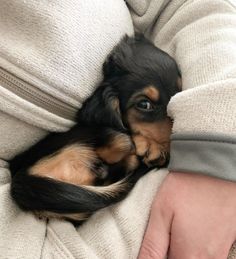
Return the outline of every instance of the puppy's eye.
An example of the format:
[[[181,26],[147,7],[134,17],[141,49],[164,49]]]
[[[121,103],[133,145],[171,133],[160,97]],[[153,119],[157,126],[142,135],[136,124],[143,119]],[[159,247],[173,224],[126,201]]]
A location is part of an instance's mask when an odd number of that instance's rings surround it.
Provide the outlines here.
[[[143,100],[139,101],[136,105],[136,108],[140,109],[138,110],[147,111],[152,111],[154,108],[151,102],[147,100]]]

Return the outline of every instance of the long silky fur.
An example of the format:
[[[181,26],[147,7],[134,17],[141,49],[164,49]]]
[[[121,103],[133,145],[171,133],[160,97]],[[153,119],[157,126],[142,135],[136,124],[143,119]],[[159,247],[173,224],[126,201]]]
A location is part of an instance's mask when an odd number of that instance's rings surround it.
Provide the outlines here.
[[[43,216],[43,214],[55,217],[70,219],[73,221],[85,220],[91,213],[108,206],[121,200],[127,195],[139,178],[147,172],[147,168],[141,168],[135,172],[128,175],[121,180],[112,184],[105,186],[79,186],[59,181],[49,178],[30,175],[24,172],[18,172],[13,179],[11,189],[11,194],[14,199],[22,210],[40,212]]]

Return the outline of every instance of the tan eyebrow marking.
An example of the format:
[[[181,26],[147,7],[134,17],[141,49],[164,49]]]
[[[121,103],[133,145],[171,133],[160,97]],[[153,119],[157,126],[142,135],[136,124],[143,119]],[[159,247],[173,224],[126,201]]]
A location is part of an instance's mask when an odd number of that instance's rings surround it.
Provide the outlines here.
[[[144,87],[143,94],[145,94],[150,100],[154,101],[158,101],[160,96],[160,94],[158,90],[153,86],[149,86],[145,88]]]
[[[182,90],[182,81],[181,77],[178,77],[177,80],[177,86],[179,90]]]

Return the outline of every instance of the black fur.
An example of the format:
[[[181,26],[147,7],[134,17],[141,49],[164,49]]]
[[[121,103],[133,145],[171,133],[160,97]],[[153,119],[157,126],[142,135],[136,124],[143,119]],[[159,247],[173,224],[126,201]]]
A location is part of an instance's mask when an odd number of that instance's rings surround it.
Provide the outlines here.
[[[98,193],[90,190],[83,187],[65,183],[48,178],[37,177],[30,175],[25,175],[25,171],[19,173],[14,177],[14,181],[12,183],[12,196],[18,204],[21,209],[28,211],[28,210],[41,211],[48,211],[61,214],[78,213],[91,213],[108,206],[123,199],[132,188],[139,178],[145,174],[149,169],[146,167],[142,167],[133,173],[129,174],[124,178],[125,188],[122,188],[111,196],[109,196],[104,192]],[[99,189],[104,187],[96,187]]]
[[[179,90],[176,80],[180,76],[180,72],[176,63],[167,53],[156,47],[142,35],[138,34],[134,38],[127,36],[116,46],[103,65],[104,80],[91,97],[86,100],[82,109],[78,111],[77,116],[78,123],[83,123],[91,125],[95,122],[99,125],[106,126],[121,130],[128,130],[124,126],[124,121],[122,122],[116,113],[110,114],[109,100],[117,97],[120,101],[120,107],[122,115],[125,112],[127,103],[133,93],[138,91],[147,85],[157,85],[161,93],[161,100],[159,104],[159,109],[153,114],[145,115],[144,119],[148,121],[159,120],[166,116],[166,107],[171,97],[176,94]]]

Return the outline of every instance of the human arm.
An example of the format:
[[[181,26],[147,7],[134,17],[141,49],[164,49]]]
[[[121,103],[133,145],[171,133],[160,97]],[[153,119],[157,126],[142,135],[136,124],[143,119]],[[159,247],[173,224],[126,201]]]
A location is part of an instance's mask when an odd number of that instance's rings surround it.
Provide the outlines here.
[[[236,209],[235,205],[236,201],[236,183],[222,180],[216,178],[200,175],[202,174],[169,173],[159,190],[154,200],[151,211],[149,222],[139,256],[139,259],[164,259],[168,253],[168,259],[181,259],[198,258],[211,259],[209,258],[220,259],[227,258],[230,249],[236,237]]]

